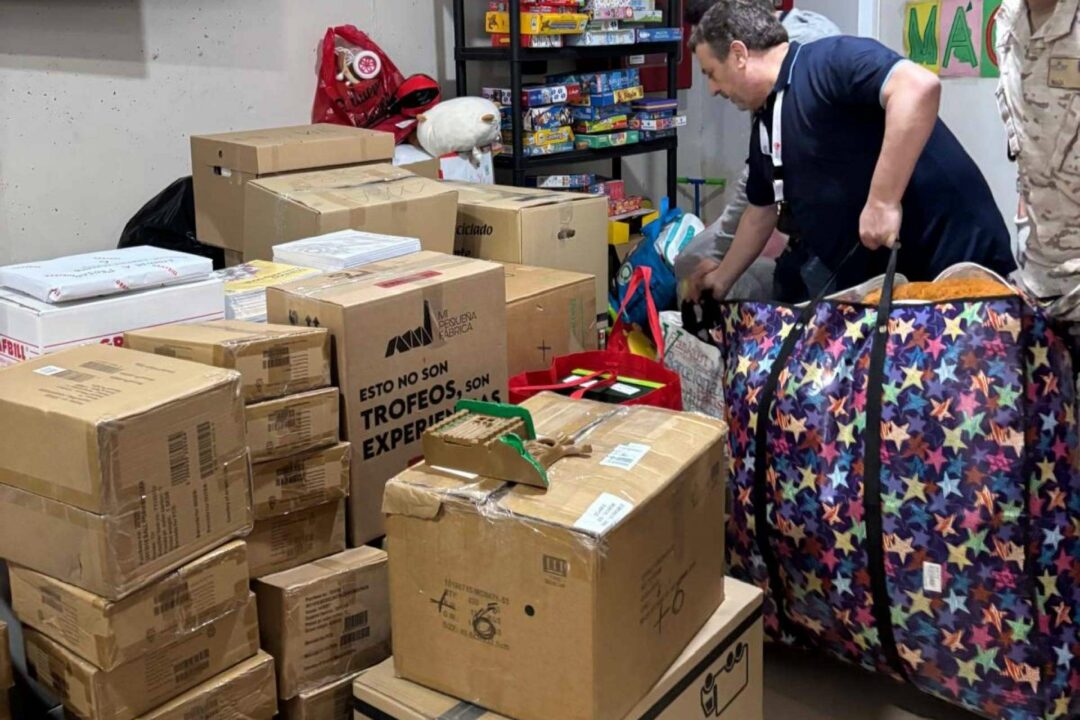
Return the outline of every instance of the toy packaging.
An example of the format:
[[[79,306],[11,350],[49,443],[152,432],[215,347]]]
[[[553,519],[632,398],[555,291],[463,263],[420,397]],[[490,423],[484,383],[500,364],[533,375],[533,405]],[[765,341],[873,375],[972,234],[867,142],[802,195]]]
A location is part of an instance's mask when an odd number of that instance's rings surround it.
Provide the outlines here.
[[[569,141],[564,143],[536,146],[525,146],[523,149],[523,156],[528,157],[534,157],[565,153],[574,151],[576,147],[574,142]],[[515,148],[511,145],[504,145],[504,151],[508,154],[513,154]]]
[[[592,193],[606,196],[610,199],[615,200],[621,200],[625,198],[625,182],[621,180],[604,180],[606,181],[596,183],[589,186],[588,190]]]
[[[617,20],[598,20],[594,19],[587,24],[586,29],[587,32],[608,32],[620,30],[619,21]]]
[[[590,18],[587,14],[573,13],[526,13],[522,12],[521,17],[521,34],[540,35],[579,34],[584,32]],[[510,33],[510,17],[508,12],[487,12],[486,17],[486,30],[490,33]]]
[[[522,35],[520,39],[522,48],[544,49],[547,48],[561,48],[564,44],[562,35]],[[492,47],[511,47],[511,39],[509,34],[491,34]]]
[[[522,2],[522,12],[534,14],[555,14],[572,13],[577,11],[578,7],[577,3],[552,2],[548,0],[541,2]],[[511,8],[509,0],[489,0],[488,5],[488,11],[493,12],[509,12]]]
[[[573,141],[575,136],[572,128],[566,127],[540,130],[523,134],[523,142],[526,147],[531,147],[552,145],[556,145]],[[513,139],[511,131],[503,131],[503,141],[507,143],[512,143]]]
[[[626,215],[641,210],[643,203],[643,198],[639,196],[633,196],[617,199],[608,197],[609,211],[609,217],[614,217]]]
[[[563,84],[559,85],[534,86],[522,88],[522,105],[530,108],[579,101],[581,97],[581,86],[576,84]],[[482,96],[506,106],[512,106],[512,91],[508,88],[482,88]]]
[[[601,107],[627,103],[644,97],[644,90],[642,86],[637,86],[606,93],[586,95],[584,94],[575,100],[570,100],[571,104],[589,107]]]
[[[546,80],[550,83],[569,83],[581,85],[582,94],[595,94],[606,93],[635,87],[641,85],[640,72],[637,68],[590,73],[582,73],[548,76]]]
[[[661,110],[663,111],[651,112],[647,112],[643,111],[635,113],[633,117],[639,121],[658,121],[667,120],[675,117],[675,110]]]
[[[657,28],[640,28],[636,30],[636,39],[638,43],[665,42],[681,42],[683,35],[682,28],[659,27]]]
[[[650,131],[644,130],[640,131],[640,140],[643,142],[647,142],[676,136],[677,130],[673,128],[669,129],[656,131]]]
[[[593,10],[604,8],[627,6],[634,10],[653,10],[655,7],[655,0],[590,0],[589,4]]]
[[[629,118],[625,115],[619,115],[601,120],[593,121],[579,121],[574,124],[574,131],[581,133],[592,134],[624,130],[629,129]]]
[[[591,188],[597,182],[597,174],[571,174],[569,175],[544,175],[527,177],[526,181],[529,186],[543,189],[560,190],[580,190]]]
[[[578,47],[597,47],[623,45],[631,45],[636,42],[635,30],[628,29],[608,32],[586,32],[582,34],[569,36],[566,41],[566,45]]]
[[[630,22],[637,23],[658,24],[663,22],[663,10],[634,10],[632,18]]]
[[[647,99],[643,98],[633,101],[632,106],[633,110],[639,112],[647,112],[656,113],[666,111],[674,111],[678,109],[678,103],[677,99],[665,98],[649,98]]]
[[[617,6],[607,8],[603,7],[593,8],[591,13],[594,20],[628,20],[632,18],[634,13],[633,9],[628,6]]]
[[[629,115],[632,107],[628,104],[617,104],[617,105],[605,107],[594,107],[572,106],[571,111],[574,119],[578,121],[589,121],[602,120],[621,115]]]
[[[665,118],[643,118],[638,115],[630,120],[630,128],[638,130],[649,131],[660,131],[684,127],[688,124],[686,116],[679,115]]]
[[[578,149],[604,149],[628,145],[638,143],[641,135],[636,131],[624,131],[614,133],[595,135],[578,135],[576,138],[576,145]]]
[[[527,109],[523,111],[523,129],[527,132],[535,132],[541,130],[547,130],[572,125],[574,119],[569,107],[565,105],[554,105]],[[512,109],[504,105],[501,109],[503,130],[512,130]]]

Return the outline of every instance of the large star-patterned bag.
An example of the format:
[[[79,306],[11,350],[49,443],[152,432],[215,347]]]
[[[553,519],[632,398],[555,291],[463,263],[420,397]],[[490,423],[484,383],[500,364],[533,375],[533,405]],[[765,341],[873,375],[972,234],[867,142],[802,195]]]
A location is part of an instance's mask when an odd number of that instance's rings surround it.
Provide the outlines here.
[[[987,716],[1014,719],[1080,717],[1080,477],[1075,468],[1076,431],[1074,376],[1064,344],[1042,311],[1018,295],[929,303],[892,303],[895,250],[878,306],[830,299],[799,307],[760,302],[720,303],[718,330],[726,366],[734,503],[728,520],[731,574],[769,589],[767,626],[773,637],[817,647],[856,664],[904,678],[922,690]]]

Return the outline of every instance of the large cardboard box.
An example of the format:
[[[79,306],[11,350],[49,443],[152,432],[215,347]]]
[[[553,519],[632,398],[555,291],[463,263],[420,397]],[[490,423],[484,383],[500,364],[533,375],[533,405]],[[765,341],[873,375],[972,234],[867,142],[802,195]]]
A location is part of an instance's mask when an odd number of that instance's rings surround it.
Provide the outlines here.
[[[348,496],[351,447],[349,443],[340,443],[333,446],[281,459],[253,465],[253,492],[254,514],[256,521],[343,499]]]
[[[247,436],[253,463],[286,457],[318,448],[337,444],[339,440],[339,400],[337,388],[331,387],[322,389],[301,393],[246,406]]]
[[[350,271],[274,288],[267,292],[271,321],[327,327],[334,339],[338,380],[343,396],[344,427],[352,447],[349,535],[353,547],[384,535],[384,521],[381,510],[383,484],[420,456],[422,431],[452,414],[456,402],[462,398],[507,401],[505,298],[503,268],[494,264],[435,253],[423,252]]]
[[[250,479],[238,372],[101,345],[70,349],[0,371],[0,554],[13,562],[114,600],[134,591],[233,536],[244,533],[251,526]],[[48,543],[26,542],[32,537],[47,537]]]
[[[322,329],[237,321],[222,320],[203,324],[175,325],[125,333],[125,346],[130,349],[178,358],[240,371],[244,402],[252,403],[330,386],[330,350],[328,333]]]
[[[537,189],[458,183],[443,183],[458,192],[458,213],[455,251],[466,256],[532,266],[555,268],[594,276],[597,313],[605,312],[608,301],[607,198],[577,193],[563,193]]]
[[[658,682],[623,718],[627,720],[763,720],[763,655],[762,592],[754,587],[728,578],[725,600]],[[353,686],[355,700],[353,720],[438,720],[444,718],[467,718],[471,720],[508,720],[505,716],[478,707],[395,676],[392,659],[358,675]]]
[[[249,569],[252,579],[286,570],[311,561],[343,551],[346,546],[346,518],[345,501],[342,500],[272,517],[255,522],[254,528],[247,539],[249,554]]]
[[[275,682],[273,657],[260,651],[257,655],[208,680],[147,714],[140,716],[137,720],[271,720],[278,711]]]
[[[567,354],[598,349],[597,309],[592,276],[553,269],[507,264],[505,268],[507,300],[508,370],[510,377],[529,371],[544,370],[550,367],[553,359]]]
[[[250,181],[279,174],[386,160],[393,157],[395,145],[392,134],[331,124],[318,124],[209,135],[191,136],[191,149],[197,237],[202,242],[244,254],[245,185]],[[271,258],[251,255],[246,260]]]
[[[258,601],[263,646],[276,660],[279,698],[288,699],[374,665],[390,655],[390,628],[387,567],[387,553],[374,548],[362,547],[353,549],[282,572],[260,578],[254,585]]]
[[[138,329],[170,324],[200,322],[222,319],[225,314],[224,285],[221,279],[214,278],[198,282],[57,304],[51,304],[5,288],[0,288],[0,366],[9,365],[80,345],[103,344],[122,346],[125,332]]]
[[[622,718],[662,675],[723,599],[726,427],[717,420],[646,407],[614,407],[545,393],[526,402],[541,437],[578,436],[592,448],[590,456],[561,459],[548,470],[550,486],[545,492],[531,486],[465,477],[420,465],[388,482],[384,496],[391,569],[392,628],[396,668],[403,677],[519,719],[608,720]]]
[[[457,212],[457,193],[438,182],[386,164],[283,176],[248,183],[245,198],[245,243],[249,253],[260,259],[272,259],[272,247],[286,242],[348,229],[419,239],[424,250],[451,253],[454,246],[454,224]]]
[[[204,625],[242,607],[248,600],[248,568],[245,543],[234,541],[185,565],[156,583],[115,603],[45,575],[14,565],[10,566],[10,583],[13,609],[21,621],[104,670],[111,670],[122,664],[146,655],[196,632]]]
[[[359,674],[353,674],[318,688],[303,692],[281,704],[281,720],[350,720],[353,716],[353,684]]]
[[[24,636],[29,676],[58,697],[75,716],[97,720],[132,720],[256,654],[258,650],[257,613],[253,596],[245,606],[203,626],[198,633],[109,671],[101,670],[38,632],[28,629]]]

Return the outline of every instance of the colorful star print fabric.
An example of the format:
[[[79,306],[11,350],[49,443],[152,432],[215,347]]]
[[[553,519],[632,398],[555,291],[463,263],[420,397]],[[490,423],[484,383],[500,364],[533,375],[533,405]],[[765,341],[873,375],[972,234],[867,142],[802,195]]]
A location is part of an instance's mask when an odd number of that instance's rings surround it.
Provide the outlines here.
[[[991,718],[1080,718],[1080,473],[1075,469],[1077,438],[1074,377],[1064,345],[1041,313],[1016,297],[980,301],[894,306],[891,316],[883,382],[881,504],[886,589],[897,651],[907,678],[922,690]],[[874,616],[864,472],[868,375],[877,308],[822,302],[781,372],[767,432],[767,457],[757,457],[755,443],[760,397],[782,344],[795,325],[797,311],[773,304],[740,302],[723,304],[721,315],[731,438],[733,502],[729,518],[729,558],[732,575],[769,589],[768,572],[757,544],[753,498],[755,464],[767,462],[768,538],[781,578],[781,603],[770,597],[766,624],[773,637],[781,637],[778,606],[806,641],[870,670],[891,673]]]

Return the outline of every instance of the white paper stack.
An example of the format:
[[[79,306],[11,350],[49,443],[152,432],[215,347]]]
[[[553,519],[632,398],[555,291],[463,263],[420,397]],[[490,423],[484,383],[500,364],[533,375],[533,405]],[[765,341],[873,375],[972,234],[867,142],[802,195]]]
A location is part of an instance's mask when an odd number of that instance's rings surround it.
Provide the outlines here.
[[[210,259],[160,248],[142,246],[55,258],[51,260],[0,267],[0,285],[48,303],[58,303],[205,280],[212,273],[212,263]]]
[[[369,233],[355,230],[344,230],[274,246],[274,261],[284,263],[323,270],[329,272],[345,270],[371,263],[398,257],[421,251],[420,239]]]
[[[217,271],[213,274],[225,282],[225,313],[227,319],[254,322],[267,322],[266,291],[269,287],[322,274],[320,270],[259,260],[258,260]]]

